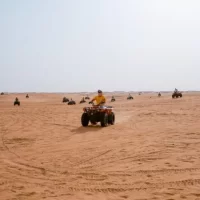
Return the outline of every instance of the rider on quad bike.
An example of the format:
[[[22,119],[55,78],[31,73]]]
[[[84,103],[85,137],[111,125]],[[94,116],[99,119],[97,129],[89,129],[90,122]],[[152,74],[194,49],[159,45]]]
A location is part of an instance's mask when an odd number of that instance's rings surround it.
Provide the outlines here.
[[[87,107],[83,108],[83,113],[81,119],[82,126],[87,127],[89,123],[89,121],[92,125],[96,125],[99,121],[102,127],[106,127],[108,125],[114,125],[115,121],[115,115],[113,111],[113,107],[111,106],[105,106],[104,104],[106,103],[106,99],[103,95],[102,91],[100,90],[98,90],[98,96],[95,97],[88,103],[92,104],[92,107]],[[96,101],[96,105],[94,105],[93,101]]]
[[[96,105],[101,106],[99,105],[104,105],[106,103],[106,99],[105,96],[104,96],[102,91],[100,90],[98,90],[98,96],[96,96],[88,103],[94,103],[92,102],[96,101]]]
[[[177,93],[178,91],[177,87],[176,89],[175,87],[174,93]]]

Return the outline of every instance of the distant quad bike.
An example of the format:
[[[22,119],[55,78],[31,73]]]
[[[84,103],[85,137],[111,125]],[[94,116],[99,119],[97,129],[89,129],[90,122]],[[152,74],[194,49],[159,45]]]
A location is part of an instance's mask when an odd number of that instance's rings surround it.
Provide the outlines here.
[[[159,97],[161,97],[161,93],[159,91],[158,96]]]
[[[80,104],[87,102],[84,100],[86,99],[82,99],[80,102]]]
[[[127,99],[128,100],[132,100],[134,98],[132,96],[128,96]]]
[[[178,92],[174,92],[172,95],[172,98],[180,98],[178,97],[182,98],[182,96],[183,96],[181,92],[177,91]]]
[[[26,98],[29,98],[29,95],[27,93]]]
[[[1,94],[2,95],[4,95],[3,91]]]
[[[63,103],[65,103],[69,102],[69,99],[65,97],[63,97]]]
[[[75,101],[71,99],[68,103],[68,105],[75,105],[77,103]]]
[[[18,98],[16,98],[14,102],[14,107],[16,105],[20,106],[20,102]]]
[[[103,127],[109,126],[107,125],[111,124],[109,125],[114,125],[115,121],[115,115],[113,111],[113,107],[109,106],[100,106],[96,105],[96,107],[93,103],[92,107],[87,107],[83,108],[84,113],[82,115],[81,120],[82,126],[87,127],[89,123],[89,121],[92,125],[96,125],[99,121],[101,125]]]
[[[88,96],[85,97],[86,100],[90,100],[90,97]]]
[[[115,102],[116,101],[114,97],[112,97],[111,102]]]

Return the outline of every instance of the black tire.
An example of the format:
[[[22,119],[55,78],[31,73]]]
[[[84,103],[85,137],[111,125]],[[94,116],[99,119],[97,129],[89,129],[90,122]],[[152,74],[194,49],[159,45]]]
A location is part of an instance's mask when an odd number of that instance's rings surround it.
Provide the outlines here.
[[[181,97],[179,98],[182,98],[182,94],[178,95]]]
[[[175,98],[175,95],[173,93],[172,98]]]
[[[87,113],[83,113],[81,119],[82,126],[87,127],[89,123],[89,117]]]
[[[108,122],[109,124],[114,125],[115,123],[115,114],[112,112],[108,117]]]
[[[100,122],[102,127],[106,127],[108,124],[108,114],[106,113],[101,113]]]

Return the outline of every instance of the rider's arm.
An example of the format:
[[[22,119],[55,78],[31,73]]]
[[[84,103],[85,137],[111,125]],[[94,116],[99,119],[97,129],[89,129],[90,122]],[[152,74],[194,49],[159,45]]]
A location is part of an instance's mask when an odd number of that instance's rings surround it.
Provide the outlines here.
[[[96,97],[95,97],[90,101],[92,102],[96,100]]]
[[[96,100],[96,97],[95,97],[90,101],[91,103]]]

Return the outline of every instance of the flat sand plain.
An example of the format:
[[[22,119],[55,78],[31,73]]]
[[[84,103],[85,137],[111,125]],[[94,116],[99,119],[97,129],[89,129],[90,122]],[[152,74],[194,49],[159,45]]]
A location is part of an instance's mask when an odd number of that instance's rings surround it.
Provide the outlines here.
[[[200,93],[184,93],[182,99],[172,99],[170,93],[165,93],[159,99],[156,93],[134,95],[134,100],[126,100],[127,94],[109,94],[105,94],[109,105],[113,105],[116,116],[116,124],[105,128],[97,126],[82,127],[80,121],[83,107],[90,104],[78,104],[83,94],[29,94],[30,98],[26,99],[24,94],[12,94],[0,96],[0,200],[6,200],[83,200],[180,200],[188,199],[195,200],[200,200]],[[77,105],[69,106],[61,101],[64,95],[77,101]],[[13,107],[13,101],[17,95],[22,105]],[[110,104],[110,99],[112,95],[116,96],[116,102]]]

